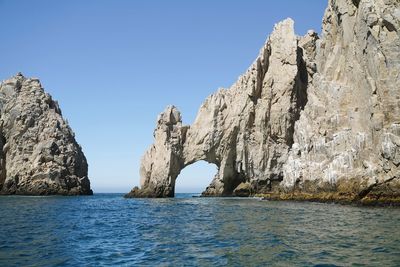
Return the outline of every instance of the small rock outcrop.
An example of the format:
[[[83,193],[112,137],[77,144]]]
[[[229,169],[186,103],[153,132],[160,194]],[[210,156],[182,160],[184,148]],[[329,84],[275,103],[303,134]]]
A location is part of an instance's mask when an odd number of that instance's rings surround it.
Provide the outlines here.
[[[183,168],[199,160],[204,160],[217,166],[218,172],[209,187],[203,192],[204,196],[271,194],[299,196],[306,194],[321,200],[321,193],[326,192],[332,199],[344,197],[353,200],[360,200],[368,197],[378,199],[400,198],[400,36],[400,9],[398,0],[373,1],[369,0],[329,0],[323,23],[322,38],[312,30],[302,37],[295,36],[293,20],[288,19],[277,24],[254,63],[230,89],[220,89],[208,98],[200,108],[195,122],[191,126],[182,125],[181,115],[175,107],[169,106],[159,117],[154,135],[155,142],[143,157],[141,164],[141,188],[134,188],[127,197],[170,197],[174,195],[175,180]]]
[[[38,79],[26,78],[20,73],[10,79],[3,81],[0,85],[0,194],[39,195],[71,195],[92,194],[88,177],[88,166],[84,154],[74,138],[74,133],[63,118],[57,102],[53,100],[49,94],[45,93]]]

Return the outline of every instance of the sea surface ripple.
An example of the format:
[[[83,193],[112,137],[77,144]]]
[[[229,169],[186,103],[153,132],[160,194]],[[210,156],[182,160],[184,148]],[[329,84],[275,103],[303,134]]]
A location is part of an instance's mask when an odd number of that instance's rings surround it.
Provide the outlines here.
[[[179,194],[173,199],[124,199],[121,194],[97,194],[86,197],[24,197],[14,196],[0,197],[0,266],[400,266],[400,208],[379,208],[346,206],[331,204],[288,202],[271,202],[254,199],[220,198],[194,198],[189,194]]]

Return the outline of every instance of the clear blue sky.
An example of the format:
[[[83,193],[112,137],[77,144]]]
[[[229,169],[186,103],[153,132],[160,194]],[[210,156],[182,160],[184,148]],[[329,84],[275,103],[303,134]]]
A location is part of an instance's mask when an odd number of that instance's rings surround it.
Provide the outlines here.
[[[272,29],[274,24],[288,17],[294,18],[297,35],[304,35],[309,28],[319,31],[327,0],[287,0],[261,1],[203,0],[199,1],[177,0],[164,1],[158,0],[58,1],[0,0],[0,79],[4,80],[20,71],[26,76],[40,78],[43,86],[59,103],[88,159],[90,179],[95,192],[126,192],[139,183],[139,165],[141,156],[152,142],[154,128],[157,115],[169,104],[174,104],[182,111],[184,123],[191,123],[204,99],[219,87],[229,87],[247,68],[255,58]],[[201,191],[211,181],[216,168],[203,162],[186,168],[178,178],[177,191]]]

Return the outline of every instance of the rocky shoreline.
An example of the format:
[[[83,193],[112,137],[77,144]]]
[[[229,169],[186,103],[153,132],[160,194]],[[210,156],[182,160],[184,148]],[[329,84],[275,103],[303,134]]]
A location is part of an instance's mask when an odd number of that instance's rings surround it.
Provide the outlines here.
[[[369,206],[400,206],[400,186],[399,182],[394,180],[379,184],[379,183],[368,185],[366,182],[362,183],[360,179],[350,179],[346,180],[341,180],[334,185],[328,184],[322,185],[319,183],[311,182],[307,182],[300,187],[294,188],[291,190],[270,192],[266,191],[261,193],[252,191],[250,186],[242,186],[240,192],[234,191],[232,196],[245,197],[252,197],[250,196],[260,197],[266,200],[271,200],[282,201],[286,200],[297,201],[305,201],[331,203],[350,204]]]
[[[312,202],[333,204],[350,205],[360,206],[381,207],[400,207],[400,197],[391,197],[369,196],[362,199],[358,199],[356,195],[342,195],[334,192],[332,193],[320,193],[316,194],[296,192],[288,193],[280,194],[276,193],[268,194],[258,194],[254,196],[259,197],[264,201],[284,201],[307,202]]]

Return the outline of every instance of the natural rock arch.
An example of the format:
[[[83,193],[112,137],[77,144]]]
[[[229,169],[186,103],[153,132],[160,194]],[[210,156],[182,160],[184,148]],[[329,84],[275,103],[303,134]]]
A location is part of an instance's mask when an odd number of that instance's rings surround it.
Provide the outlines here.
[[[189,163],[202,159],[216,163],[220,168],[204,195],[227,195],[245,191],[249,194],[258,193],[267,193],[283,199],[299,199],[344,200],[391,201],[400,198],[400,62],[399,18],[396,14],[399,0],[368,1],[330,0],[323,20],[322,39],[312,30],[302,37],[297,37],[294,33],[292,20],[288,19],[278,24],[262,49],[257,59],[230,89],[221,89],[209,97],[200,108],[195,122],[189,126],[182,125],[179,113],[175,107],[169,107],[160,115],[155,133],[155,142],[142,160],[141,189],[136,188],[127,196],[136,197],[140,196],[161,197],[173,195],[173,182],[180,170]]]
[[[181,113],[173,106],[167,107],[165,111],[159,115],[154,133],[155,142],[145,154],[141,163],[141,189],[135,188],[129,196],[170,197],[174,196],[174,186],[176,177],[185,166],[200,160],[215,164],[218,168],[217,174],[203,195],[232,195],[237,187],[241,185],[238,189],[255,188],[259,191],[263,188],[269,189],[275,181],[279,182],[282,178],[282,168],[292,143],[294,124],[307,100],[306,94],[308,74],[303,58],[303,50],[299,47],[297,38],[294,32],[294,23],[290,18],[276,25],[274,32],[261,50],[259,56],[246,73],[229,89],[220,89],[214,94],[208,97],[201,107],[194,123],[190,126],[182,125]],[[311,33],[303,40],[312,44],[317,38],[317,34]]]
[[[176,179],[174,188],[175,193],[193,193],[204,192],[210,183],[218,172],[218,166],[215,164],[207,162],[203,160],[199,160],[192,163],[184,167],[179,174]]]
[[[231,194],[233,190],[241,181],[234,169],[234,164],[229,162],[230,158],[221,159],[214,148],[215,144],[210,139],[209,133],[200,131],[198,119],[192,127],[182,125],[181,113],[173,106],[169,106],[164,112],[159,115],[157,122],[157,126],[154,132],[155,142],[143,157],[140,170],[142,189],[134,189],[138,196],[161,197],[173,197],[175,190],[175,183],[178,176],[183,169],[188,166],[202,160],[217,166],[217,172],[211,184],[204,193],[206,195],[227,195]]]

